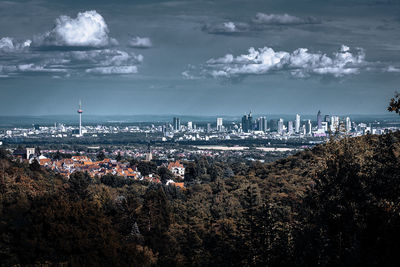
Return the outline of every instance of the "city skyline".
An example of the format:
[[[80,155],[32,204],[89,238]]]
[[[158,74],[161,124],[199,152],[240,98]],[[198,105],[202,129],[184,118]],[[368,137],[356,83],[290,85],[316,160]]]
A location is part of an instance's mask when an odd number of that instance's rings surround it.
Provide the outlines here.
[[[366,0],[297,1],[293,0],[205,1],[116,1],[112,2],[84,0],[78,4],[67,1],[32,0],[28,1],[0,1],[0,115],[32,115],[71,114],[71,107],[80,99],[84,100],[86,114],[108,115],[125,114],[160,114],[239,115],[250,109],[260,114],[311,114],[320,109],[332,114],[339,110],[344,114],[383,114],[400,81],[400,37],[397,33],[400,26],[398,15],[400,5],[394,1]]]

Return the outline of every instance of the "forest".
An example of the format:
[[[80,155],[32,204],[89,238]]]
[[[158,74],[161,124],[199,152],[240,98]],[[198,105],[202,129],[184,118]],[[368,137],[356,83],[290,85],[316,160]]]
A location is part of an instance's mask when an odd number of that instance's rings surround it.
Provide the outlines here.
[[[186,162],[185,189],[110,176],[95,180],[84,173],[75,173],[68,179],[40,167],[14,161],[6,151],[0,149],[0,261],[2,266],[396,266],[400,259],[400,131],[383,135],[369,135],[353,138],[332,139],[326,143],[270,163],[232,161],[226,162],[200,157],[193,162]]]

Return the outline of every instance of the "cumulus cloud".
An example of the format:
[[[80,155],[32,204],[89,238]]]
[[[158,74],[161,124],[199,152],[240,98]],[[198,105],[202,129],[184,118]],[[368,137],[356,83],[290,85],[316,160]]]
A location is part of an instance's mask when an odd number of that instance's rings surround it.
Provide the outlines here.
[[[56,19],[54,28],[43,35],[36,37],[35,44],[39,46],[52,46],[61,47],[65,46],[70,47],[95,47],[95,48],[108,46],[116,43],[116,40],[109,37],[109,29],[104,19],[100,14],[93,10],[79,13],[75,19],[64,15]]]
[[[249,29],[249,25],[245,23],[235,22],[228,21],[230,22],[225,22],[212,25],[210,24],[203,26],[202,31],[213,34],[231,34],[244,32],[248,30]]]
[[[27,40],[23,42],[17,42],[12,38],[8,37],[4,37],[0,39],[0,51],[3,52],[13,52],[20,51],[22,50],[30,47],[32,41],[31,40]]]
[[[307,48],[300,48],[290,53],[285,51],[274,51],[272,48],[266,47],[258,49],[250,48],[247,54],[236,56],[228,54],[220,58],[212,59],[208,60],[202,68],[201,73],[216,78],[237,78],[250,75],[262,75],[269,74],[273,72],[287,72],[296,77],[301,78],[308,77],[312,75],[329,75],[337,77],[358,73],[366,64],[364,50],[359,48],[353,53],[348,46],[343,45],[340,49],[331,56],[318,52],[313,53],[309,52]]]
[[[152,47],[152,43],[150,39],[151,38],[145,37],[140,37],[136,36],[138,37],[133,37],[128,43],[129,46],[135,48],[148,48]]]
[[[320,23],[320,20],[314,17],[302,17],[304,18],[294,16],[287,14],[273,14],[257,13],[255,19],[254,17],[253,22],[257,24],[274,25],[289,25],[310,24],[315,24]]]

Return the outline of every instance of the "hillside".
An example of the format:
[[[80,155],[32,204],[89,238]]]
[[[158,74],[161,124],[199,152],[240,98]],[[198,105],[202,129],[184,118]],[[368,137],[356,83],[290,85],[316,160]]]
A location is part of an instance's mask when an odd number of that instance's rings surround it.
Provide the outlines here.
[[[185,189],[149,184],[140,182],[125,183],[115,176],[115,183],[102,184],[102,180],[94,180],[82,173],[75,174],[68,180],[45,170],[34,170],[25,164],[12,162],[4,152],[0,152],[0,261],[3,266],[41,264],[45,266],[59,265],[65,266],[268,266],[394,266],[400,259],[400,212],[400,132],[380,136],[370,135],[350,139],[332,140],[328,143],[269,164],[237,162],[214,162],[201,157],[194,163],[188,163],[185,179],[190,186]]]

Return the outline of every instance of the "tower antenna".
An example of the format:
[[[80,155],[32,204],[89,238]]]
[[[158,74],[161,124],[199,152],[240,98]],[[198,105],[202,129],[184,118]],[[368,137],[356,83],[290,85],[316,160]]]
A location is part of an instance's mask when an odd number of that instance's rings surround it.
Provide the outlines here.
[[[82,113],[83,113],[81,100],[79,100],[79,107],[77,113],[78,111],[79,117],[79,136],[82,136]]]

